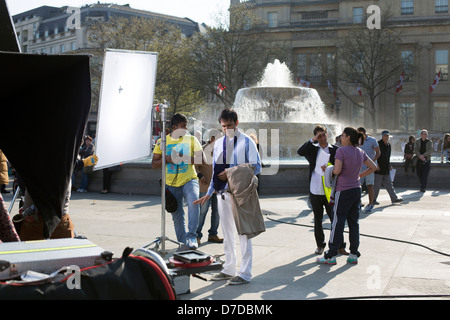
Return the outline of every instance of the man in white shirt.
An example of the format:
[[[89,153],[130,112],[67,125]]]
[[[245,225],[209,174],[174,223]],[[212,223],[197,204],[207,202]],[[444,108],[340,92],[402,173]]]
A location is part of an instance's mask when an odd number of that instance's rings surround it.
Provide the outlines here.
[[[245,163],[251,163],[255,168],[255,175],[261,173],[261,160],[255,143],[252,138],[240,131],[237,127],[239,123],[237,113],[231,109],[224,109],[219,118],[219,122],[225,134],[223,137],[217,140],[214,146],[213,157],[213,177],[209,188],[205,196],[193,203],[203,205],[211,196],[215,192],[217,193],[218,207],[219,214],[224,240],[225,261],[222,272],[213,276],[210,280],[228,280],[228,284],[235,285],[248,283],[251,279],[252,259],[252,244],[250,239],[245,235],[239,235],[241,250],[241,256],[242,260],[238,274],[236,276],[237,260],[235,248],[235,237],[237,232],[233,214],[232,205],[230,194],[226,192],[227,186],[227,178],[225,169]]]
[[[327,129],[319,124],[313,131],[314,137],[302,145],[298,151],[298,154],[305,157],[308,161],[310,166],[310,199],[312,208],[314,215],[314,230],[317,247],[315,253],[319,255],[322,254],[326,245],[322,224],[323,218],[323,209],[325,209],[329,218],[332,222],[333,216],[333,208],[329,204],[325,195],[322,179],[323,171],[321,166],[326,166],[328,162],[334,165],[334,159],[338,146],[328,144]],[[345,244],[344,242],[339,250],[339,254],[348,254],[345,250]]]

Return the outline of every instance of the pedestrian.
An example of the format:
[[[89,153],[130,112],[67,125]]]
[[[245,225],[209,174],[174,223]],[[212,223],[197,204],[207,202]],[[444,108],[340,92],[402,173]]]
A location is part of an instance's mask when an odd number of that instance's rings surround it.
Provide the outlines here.
[[[197,230],[199,221],[200,207],[192,203],[199,198],[199,186],[197,174],[193,165],[203,163],[203,152],[201,144],[195,136],[188,135],[187,126],[188,120],[184,115],[177,113],[171,117],[171,133],[166,136],[166,166],[165,170],[166,180],[166,186],[177,200],[177,210],[172,215],[176,235],[178,242],[185,244],[191,249],[198,249],[197,234]],[[152,168],[162,168],[162,160],[161,139],[158,139],[153,153]],[[183,207],[183,199],[188,203],[188,220],[187,233],[185,227],[185,213]]]
[[[208,242],[219,243],[223,243],[223,239],[218,237],[218,229],[220,221],[217,205],[217,197],[215,193],[200,207],[200,213],[197,231],[197,239],[199,246],[202,236],[203,236],[202,231],[209,208],[211,208],[211,225],[208,231]],[[205,153],[206,163],[202,165],[196,165],[197,176],[199,180],[199,191],[200,189],[199,198],[203,197],[207,193],[212,177],[212,173],[213,169],[212,164],[212,155],[215,142],[215,136],[211,134],[210,138],[203,147],[204,155]]]
[[[428,176],[430,171],[431,165],[431,155],[433,147],[432,145],[432,141],[428,139],[428,132],[426,129],[422,129],[420,133],[420,139],[416,140],[414,147],[414,152],[417,158],[416,172],[419,179],[421,193],[426,191]]]
[[[449,154],[450,150],[450,133],[446,133],[443,138],[443,140],[441,150],[441,163],[444,163],[444,158],[445,160],[445,162],[448,163],[450,162]]]
[[[329,250],[325,252],[324,256],[316,259],[317,263],[322,264],[328,264],[332,265],[336,264],[336,256],[343,239],[344,228],[346,221],[349,228],[350,254],[347,260],[348,263],[356,264],[360,255],[359,250],[359,206],[361,202],[361,188],[360,179],[375,171],[376,166],[370,158],[358,146],[364,139],[363,135],[355,129],[347,126],[343,131],[341,138],[342,147],[339,147],[335,156],[335,164],[332,173],[337,176],[335,191],[335,202],[333,210],[333,220],[329,243]],[[360,171],[363,163],[368,167],[364,172]]]
[[[102,171],[103,175],[103,187],[100,193],[102,194],[106,194],[110,192],[111,188],[112,178],[113,173],[121,170],[122,164],[114,166],[106,168],[105,167]]]
[[[377,140],[366,133],[366,128],[360,127],[356,130],[364,135],[364,142],[359,146],[373,162],[377,165],[377,160],[380,155],[380,149]],[[374,203],[375,199],[374,192],[375,174],[371,172],[371,174],[365,177],[361,178],[361,185],[366,185],[369,200],[369,204],[364,208],[363,212],[369,214],[367,213],[371,213],[374,207]],[[361,171],[364,171],[368,168],[363,164]]]
[[[11,192],[7,190],[6,191],[6,187],[9,183],[8,164],[7,158],[6,157],[4,153],[0,150],[0,183],[1,193],[2,193],[6,194]]]
[[[309,173],[310,193],[309,197],[314,215],[314,232],[317,248],[315,254],[320,255],[323,253],[326,246],[324,233],[322,224],[323,220],[324,208],[331,222],[333,221],[333,209],[326,198],[322,180],[323,171],[322,166],[328,163],[334,164],[336,151],[338,147],[334,145],[330,145],[328,142],[327,128],[321,125],[317,125],[313,131],[313,137],[302,145],[297,152],[300,156],[304,156],[307,160],[309,164]],[[339,249],[339,253],[342,254],[349,255],[345,250],[345,243],[343,242]]]
[[[81,160],[85,159],[93,155],[95,150],[93,142],[93,138],[88,135],[84,137],[84,141],[83,145],[82,145],[79,153],[80,157]],[[81,171],[81,179],[80,186],[77,190],[77,192],[79,192],[83,193],[87,192],[88,184],[89,186],[90,174],[92,173],[93,167],[91,166],[89,167],[84,167]]]
[[[378,167],[375,173],[374,196],[374,201],[376,201],[378,197],[381,186],[385,187],[390,197],[392,203],[398,203],[403,201],[403,198],[399,197],[396,193],[393,187],[393,184],[390,173],[391,173],[392,167],[390,163],[391,149],[391,145],[389,142],[390,137],[390,133],[387,129],[382,132],[382,139],[378,141],[379,148],[381,153],[378,159]]]
[[[411,167],[411,172],[413,176],[415,174],[416,160],[415,158],[414,160],[414,147],[415,139],[414,135],[411,135],[408,140],[408,142],[404,147],[404,161],[405,161],[404,165],[405,175],[408,175],[408,168]]]
[[[238,129],[239,122],[237,113],[231,109],[225,109],[220,113],[219,122],[224,132],[225,136],[217,140],[214,147],[213,158],[213,177],[206,195],[194,203],[203,204],[212,196],[213,192],[217,192],[218,208],[224,239],[224,245],[225,261],[222,272],[215,275],[210,279],[214,281],[227,280],[229,285],[236,285],[248,283],[252,276],[251,272],[253,255],[251,238],[247,235],[241,233],[239,236],[241,251],[241,259],[240,270],[236,276],[237,260],[235,248],[235,237],[237,233],[237,229],[233,209],[233,200],[230,192],[226,192],[228,185],[228,180],[226,169],[247,163],[251,164],[254,168],[253,174],[256,175],[261,172],[261,162],[255,142],[247,135]]]
[[[2,196],[0,193],[0,243],[5,242],[16,242],[20,241],[20,239],[17,232],[15,227],[10,217],[4,201]]]

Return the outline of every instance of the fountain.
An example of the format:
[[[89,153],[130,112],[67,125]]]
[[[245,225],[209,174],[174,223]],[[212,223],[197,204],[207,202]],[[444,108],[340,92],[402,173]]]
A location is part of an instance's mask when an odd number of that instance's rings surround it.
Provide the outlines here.
[[[291,72],[285,63],[275,60],[273,64],[268,64],[260,81],[256,86],[240,89],[237,93],[233,107],[239,115],[239,127],[246,132],[255,132],[259,139],[263,138],[265,142],[270,144],[265,150],[274,152],[274,137],[278,132],[279,144],[278,159],[293,159],[298,158],[297,151],[302,144],[313,136],[313,129],[318,123],[327,127],[330,144],[334,142],[335,136],[341,133],[341,127],[329,120],[325,113],[325,107],[318,93],[315,89],[299,87],[293,84]],[[272,143],[265,135],[271,131]],[[271,153],[269,159],[274,160],[277,156]],[[267,158],[267,154],[263,152],[263,158]]]

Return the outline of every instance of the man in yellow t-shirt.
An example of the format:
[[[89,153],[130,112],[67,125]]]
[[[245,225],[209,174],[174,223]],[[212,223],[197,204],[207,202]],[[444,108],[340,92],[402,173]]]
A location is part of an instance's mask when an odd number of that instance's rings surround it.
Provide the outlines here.
[[[192,203],[199,198],[199,185],[196,171],[194,165],[200,165],[204,163],[203,158],[203,150],[201,145],[197,138],[188,134],[187,127],[188,120],[183,114],[175,114],[171,119],[171,133],[166,136],[166,186],[177,200],[178,208],[172,215],[176,235],[178,242],[187,244],[190,249],[198,249],[197,236],[197,229],[199,220],[200,206]],[[156,143],[153,153],[152,168],[162,168],[162,161],[161,138]],[[188,205],[188,231],[185,230],[185,222],[183,204],[183,197]]]

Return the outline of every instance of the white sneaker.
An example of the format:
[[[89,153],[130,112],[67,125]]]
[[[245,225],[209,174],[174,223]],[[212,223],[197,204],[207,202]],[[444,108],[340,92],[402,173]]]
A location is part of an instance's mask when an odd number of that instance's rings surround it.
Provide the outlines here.
[[[187,244],[189,248],[189,249],[194,250],[198,249],[198,243],[196,239],[195,238],[191,238],[187,240]]]

